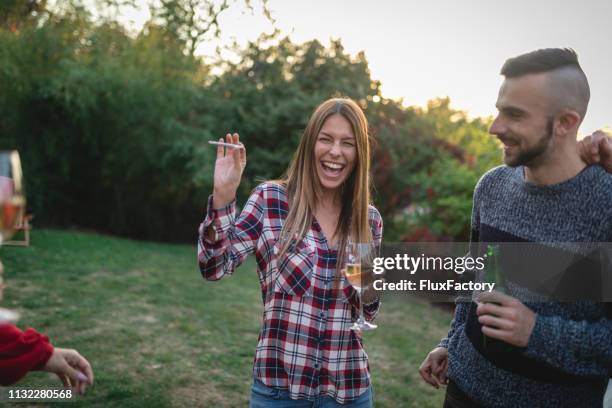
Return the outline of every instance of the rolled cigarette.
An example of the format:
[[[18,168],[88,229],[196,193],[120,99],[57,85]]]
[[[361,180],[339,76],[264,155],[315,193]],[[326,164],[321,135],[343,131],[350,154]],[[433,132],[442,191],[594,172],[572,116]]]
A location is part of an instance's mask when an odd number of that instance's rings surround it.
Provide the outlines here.
[[[213,141],[212,140],[207,143],[214,145],[218,145],[230,148],[237,149],[242,148],[242,145],[240,144],[232,144],[223,142]]]

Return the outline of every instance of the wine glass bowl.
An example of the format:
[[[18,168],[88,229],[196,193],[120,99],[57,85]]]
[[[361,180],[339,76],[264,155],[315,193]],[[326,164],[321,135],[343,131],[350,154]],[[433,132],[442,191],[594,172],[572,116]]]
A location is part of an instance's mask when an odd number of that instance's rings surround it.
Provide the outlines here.
[[[356,290],[360,290],[362,286],[362,281],[361,264],[353,262],[354,263],[346,263],[345,276],[352,287],[356,289]]]
[[[0,244],[4,241],[8,240],[14,233],[16,228],[22,221],[24,213],[26,200],[23,189],[23,181],[20,157],[17,151],[2,151],[0,154]]]
[[[373,243],[357,243],[349,242],[345,249],[345,264],[343,270],[344,275],[350,285],[356,290],[359,304],[358,318],[351,327],[352,330],[359,331],[374,330],[377,326],[365,320],[363,310],[363,290],[367,287],[366,282],[366,277],[364,272],[371,269],[372,262],[376,249]]]

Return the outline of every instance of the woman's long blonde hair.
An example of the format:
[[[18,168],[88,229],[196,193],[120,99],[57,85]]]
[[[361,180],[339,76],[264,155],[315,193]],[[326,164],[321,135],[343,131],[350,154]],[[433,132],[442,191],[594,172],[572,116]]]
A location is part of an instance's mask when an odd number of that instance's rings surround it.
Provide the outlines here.
[[[333,236],[339,235],[338,243],[337,266],[343,265],[345,248],[347,241],[368,243],[373,240],[369,225],[368,206],[370,202],[370,147],[367,120],[362,110],[353,100],[346,98],[332,98],[321,103],[315,110],[308,123],[285,176],[280,183],[286,187],[289,204],[289,211],[281,232],[282,246],[279,254],[281,258],[287,251],[294,239],[302,240],[312,223],[314,210],[323,190],[317,172],[314,154],[315,143],[325,121],[331,116],[337,114],[342,115],[351,125],[356,141],[356,161],[354,169],[341,187],[341,213]]]

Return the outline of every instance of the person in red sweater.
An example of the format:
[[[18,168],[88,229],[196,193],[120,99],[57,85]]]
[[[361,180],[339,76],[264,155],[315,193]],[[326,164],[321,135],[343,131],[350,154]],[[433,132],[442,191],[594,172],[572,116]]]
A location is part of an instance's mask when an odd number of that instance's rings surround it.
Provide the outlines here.
[[[65,386],[69,386],[81,394],[85,392],[86,387],[93,384],[93,372],[88,361],[75,350],[59,348],[54,348],[49,341],[48,337],[31,328],[22,331],[9,321],[4,319],[0,314],[0,385],[7,386],[16,383],[30,371],[37,370],[52,372],[56,374]],[[0,262],[0,300],[1,302],[4,286],[2,275],[2,266]],[[6,317],[11,313],[4,313]]]

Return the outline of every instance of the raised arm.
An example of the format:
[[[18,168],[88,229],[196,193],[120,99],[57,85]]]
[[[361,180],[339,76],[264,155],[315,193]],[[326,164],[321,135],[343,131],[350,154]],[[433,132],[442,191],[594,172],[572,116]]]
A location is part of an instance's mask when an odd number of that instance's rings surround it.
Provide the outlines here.
[[[264,186],[258,186],[251,195],[237,220],[235,201],[220,209],[212,209],[214,196],[209,197],[209,206],[206,217],[199,229],[198,256],[199,266],[203,277],[208,280],[217,280],[226,275],[231,275],[247,256],[256,251],[258,241],[262,233],[265,207]]]
[[[246,162],[246,151],[237,134],[227,134],[225,142],[237,147],[225,147],[220,144],[217,148],[217,156],[214,175],[214,189],[213,196],[209,197],[206,217],[199,228],[198,255],[200,269],[204,278],[208,280],[217,280],[224,276],[232,273],[243,261],[248,254],[255,251],[257,242],[261,233],[263,213],[263,197],[261,189],[257,189],[249,199],[237,221],[235,201],[236,194]]]

